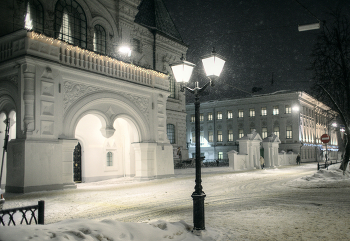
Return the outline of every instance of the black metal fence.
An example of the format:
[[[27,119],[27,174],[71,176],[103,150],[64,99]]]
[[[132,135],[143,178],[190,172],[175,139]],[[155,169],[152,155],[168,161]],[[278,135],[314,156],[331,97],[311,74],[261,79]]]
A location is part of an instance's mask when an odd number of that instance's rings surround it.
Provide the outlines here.
[[[229,159],[213,160],[215,159],[206,159],[202,161],[202,167],[220,167],[229,166]],[[189,159],[175,162],[174,167],[175,169],[188,168],[194,168],[195,166],[195,159],[193,158],[194,159]]]
[[[30,225],[34,221],[35,224],[44,224],[44,216],[45,202],[43,201],[39,201],[37,205],[22,207],[10,209],[0,210],[0,225],[5,226],[9,226],[13,225],[16,226],[18,220],[15,218],[15,214],[20,213],[18,214],[22,214],[20,218],[20,224],[22,224],[25,222],[26,225]]]
[[[341,161],[338,162],[338,160],[334,161],[330,161],[323,163],[320,164],[318,161],[317,170],[324,169],[326,169],[326,167],[328,171],[328,166],[332,165],[333,164],[340,163]]]

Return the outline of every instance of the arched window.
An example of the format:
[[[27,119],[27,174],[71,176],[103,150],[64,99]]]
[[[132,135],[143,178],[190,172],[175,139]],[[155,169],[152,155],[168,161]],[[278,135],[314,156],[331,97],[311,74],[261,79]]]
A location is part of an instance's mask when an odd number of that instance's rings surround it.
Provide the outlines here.
[[[175,126],[172,124],[167,124],[167,136],[171,144],[174,144],[175,142]]]
[[[37,32],[43,33],[44,29],[44,24],[43,26],[44,20],[43,7],[39,1],[37,0],[27,0],[26,3],[26,11],[25,18],[24,27],[29,30],[33,30]]]
[[[86,17],[84,12],[81,6],[74,0],[58,0],[56,4],[55,13],[55,37],[62,40],[74,45],[84,48],[86,48],[87,30],[87,26]]]
[[[113,153],[112,152],[108,152],[107,155],[107,166],[113,166]]]
[[[106,34],[105,30],[102,26],[97,24],[97,25],[94,26],[94,37],[93,41],[94,51],[100,54],[106,55]]]

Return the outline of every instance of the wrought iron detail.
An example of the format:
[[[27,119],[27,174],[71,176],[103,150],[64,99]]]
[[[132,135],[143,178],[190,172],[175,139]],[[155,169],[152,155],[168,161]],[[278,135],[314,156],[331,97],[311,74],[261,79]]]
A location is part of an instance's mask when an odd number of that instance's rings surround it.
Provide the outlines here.
[[[5,226],[9,226],[13,225],[16,226],[16,221],[14,217],[14,216],[17,212],[22,214],[22,217],[20,221],[21,226],[25,222],[26,225],[31,225],[34,220],[35,225],[36,224],[44,224],[44,205],[45,207],[44,201],[40,201],[39,200],[38,205],[28,206],[17,208],[10,209],[0,210],[0,225]],[[8,221],[6,217],[6,216],[8,216]]]

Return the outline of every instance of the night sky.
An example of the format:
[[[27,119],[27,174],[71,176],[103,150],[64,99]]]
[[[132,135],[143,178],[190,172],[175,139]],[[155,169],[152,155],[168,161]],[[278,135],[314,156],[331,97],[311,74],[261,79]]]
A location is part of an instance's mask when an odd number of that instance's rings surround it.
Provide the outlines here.
[[[337,0],[298,0],[303,6],[294,0],[163,0],[184,41],[189,47],[187,54],[187,60],[197,64],[188,87],[194,87],[194,81],[199,81],[201,87],[207,80],[201,62],[201,57],[210,53],[214,46],[218,53],[226,58],[224,69],[215,87],[209,87],[208,93],[200,100],[210,100],[230,98],[238,98],[251,96],[253,87],[260,89],[256,94],[268,93],[280,90],[298,90],[309,91],[311,86],[310,79],[313,73],[307,69],[311,60],[310,55],[313,47],[321,30],[298,32],[298,24],[309,24],[318,22],[312,14],[322,21],[328,18],[327,12],[337,6]],[[187,102],[193,102],[193,96],[187,94]],[[338,0],[343,4],[350,4],[346,1]]]

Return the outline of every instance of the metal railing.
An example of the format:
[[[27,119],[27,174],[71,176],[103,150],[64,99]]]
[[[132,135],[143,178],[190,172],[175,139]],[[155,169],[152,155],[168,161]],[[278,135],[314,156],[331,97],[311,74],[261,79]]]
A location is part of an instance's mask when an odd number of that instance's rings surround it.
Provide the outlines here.
[[[202,167],[218,167],[229,166],[229,160],[227,159],[216,160],[212,159],[207,159],[203,161],[202,162]],[[188,160],[184,160],[175,162],[174,167],[175,169],[190,168],[194,168],[195,166],[195,160],[193,159],[186,159]]]
[[[38,205],[28,206],[10,209],[0,210],[0,225],[5,226],[9,226],[14,225],[15,227],[18,220],[15,216],[15,214],[22,214],[20,218],[20,224],[22,224],[25,222],[26,225],[31,225],[34,220],[35,225],[36,224],[44,224],[44,216],[45,202],[41,200],[42,201],[38,201]]]
[[[334,161],[330,161],[323,163],[320,164],[319,161],[317,165],[317,170],[324,169],[326,169],[326,167],[328,171],[328,165],[329,166],[333,164],[340,163],[341,161],[339,163],[337,159],[334,163]]]

